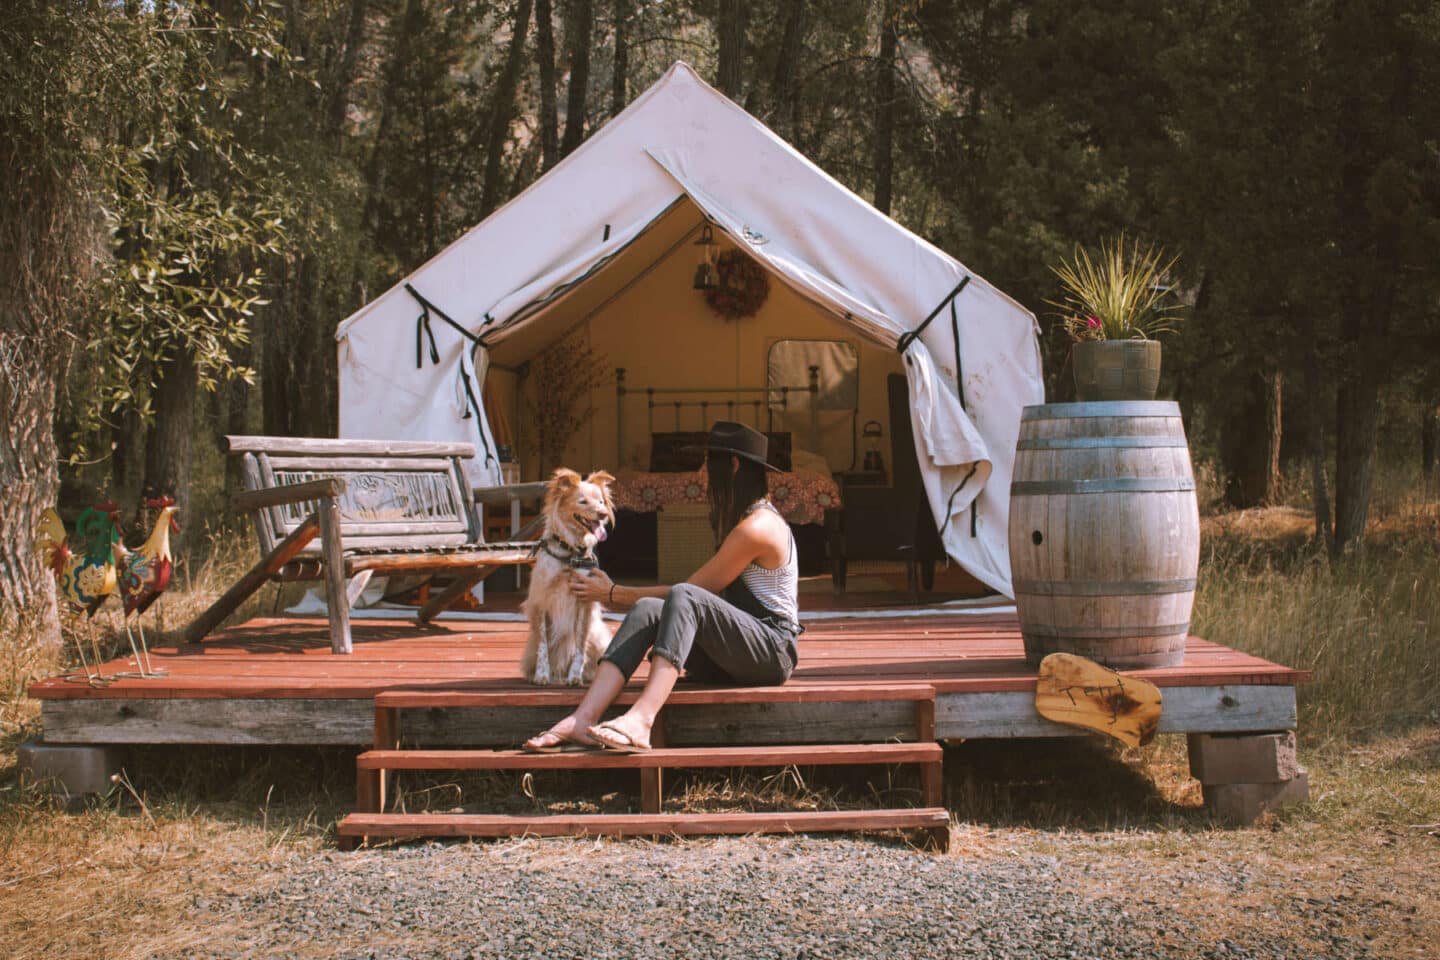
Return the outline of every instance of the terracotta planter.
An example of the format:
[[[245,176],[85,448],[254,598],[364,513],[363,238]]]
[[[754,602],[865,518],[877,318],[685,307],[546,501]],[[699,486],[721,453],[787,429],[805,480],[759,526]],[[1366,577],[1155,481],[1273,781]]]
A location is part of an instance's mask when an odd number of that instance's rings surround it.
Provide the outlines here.
[[[1153,400],[1157,392],[1161,360],[1161,346],[1156,340],[1108,340],[1104,341],[1084,341],[1073,344],[1072,362],[1078,402]]]

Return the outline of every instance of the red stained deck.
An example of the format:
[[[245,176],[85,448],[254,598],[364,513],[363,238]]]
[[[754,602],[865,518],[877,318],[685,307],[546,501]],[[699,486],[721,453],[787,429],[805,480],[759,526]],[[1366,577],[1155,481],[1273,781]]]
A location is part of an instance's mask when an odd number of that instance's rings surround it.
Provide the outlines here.
[[[323,619],[261,618],[219,632],[200,645],[152,650],[153,665],[169,675],[150,679],[127,678],[95,689],[72,678],[51,678],[31,686],[30,695],[44,701],[190,699],[366,699],[383,690],[456,688],[497,692],[534,690],[518,674],[525,624],[513,622],[453,621],[422,627],[406,620],[355,620],[353,655],[332,656]],[[918,681],[933,685],[939,695],[1034,692],[1036,671],[1026,665],[1017,620],[1010,613],[965,613],[916,616],[899,613],[883,618],[852,618],[812,621],[800,641],[800,662],[789,684],[852,684]],[[1306,678],[1300,671],[1191,636],[1183,666],[1135,672],[1163,688],[1272,685],[1293,686]],[[132,657],[107,663],[106,673],[135,670]]]

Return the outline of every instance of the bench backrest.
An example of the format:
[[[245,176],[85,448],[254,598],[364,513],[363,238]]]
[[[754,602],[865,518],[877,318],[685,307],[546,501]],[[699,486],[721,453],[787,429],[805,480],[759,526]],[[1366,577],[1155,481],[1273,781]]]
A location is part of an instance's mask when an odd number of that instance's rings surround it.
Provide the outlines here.
[[[471,444],[421,441],[388,441],[252,436],[226,436],[229,453],[241,455],[245,489],[262,490],[328,477],[345,477],[348,488],[340,499],[341,529],[345,548],[434,548],[476,543],[482,539],[462,461],[475,455]],[[312,501],[258,509],[255,518],[262,555],[270,551],[318,508]],[[303,552],[309,556],[320,553],[318,538]]]

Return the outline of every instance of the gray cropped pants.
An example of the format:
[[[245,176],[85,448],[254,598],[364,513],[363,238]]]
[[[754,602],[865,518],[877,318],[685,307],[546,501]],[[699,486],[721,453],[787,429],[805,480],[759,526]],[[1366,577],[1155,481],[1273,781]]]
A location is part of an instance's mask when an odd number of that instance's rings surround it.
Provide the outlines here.
[[[644,598],[637,602],[621,625],[602,659],[613,663],[628,680],[648,654],[660,656],[684,670],[687,676],[698,681],[760,686],[784,684],[796,664],[796,632],[780,619],[754,616],[719,596],[693,584],[682,583],[672,586],[666,599]]]

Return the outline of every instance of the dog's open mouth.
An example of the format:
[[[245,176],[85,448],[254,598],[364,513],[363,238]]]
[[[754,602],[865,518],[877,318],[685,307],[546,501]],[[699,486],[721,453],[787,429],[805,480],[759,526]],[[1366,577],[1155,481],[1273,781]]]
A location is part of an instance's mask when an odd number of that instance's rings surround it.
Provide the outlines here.
[[[592,518],[588,518],[576,513],[573,518],[577,525],[588,533],[593,534],[597,543],[605,541],[608,536],[605,518],[598,515]]]

